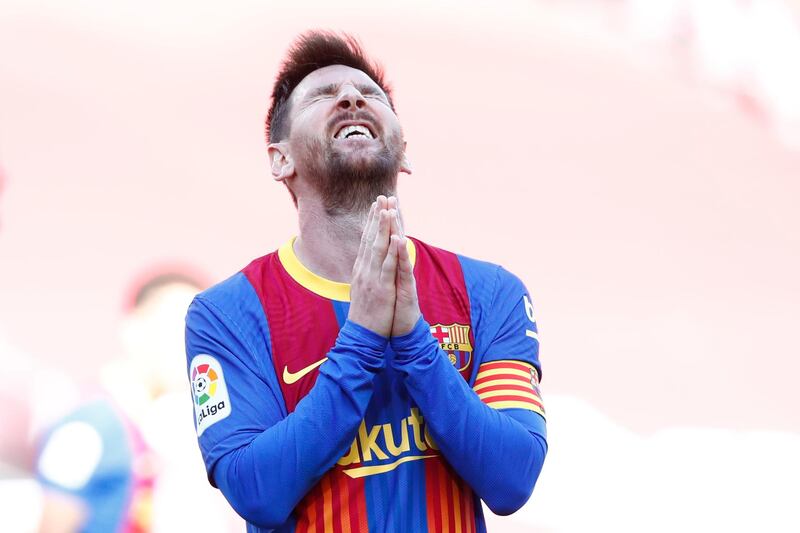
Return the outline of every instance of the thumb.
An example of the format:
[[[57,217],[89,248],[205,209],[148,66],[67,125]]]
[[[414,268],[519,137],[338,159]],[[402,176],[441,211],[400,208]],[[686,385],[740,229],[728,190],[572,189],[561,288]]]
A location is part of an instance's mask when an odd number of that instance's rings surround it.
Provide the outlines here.
[[[415,280],[413,274],[413,269],[407,247],[407,240],[404,236],[403,238],[397,237],[398,244],[398,249],[397,253],[398,257],[397,278],[398,282],[398,286],[406,290],[411,290],[415,284]]]

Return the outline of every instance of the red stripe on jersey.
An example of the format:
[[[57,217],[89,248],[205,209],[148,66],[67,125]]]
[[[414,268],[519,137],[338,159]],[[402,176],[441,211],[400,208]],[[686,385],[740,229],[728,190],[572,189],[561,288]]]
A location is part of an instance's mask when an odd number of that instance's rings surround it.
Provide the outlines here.
[[[334,513],[333,492],[331,480],[331,473],[324,475],[320,482],[322,488],[323,500],[323,521],[325,533],[340,533],[341,530],[338,526],[338,522],[334,522]]]
[[[297,524],[296,531],[300,533],[308,533],[316,530],[315,518],[315,514],[313,494],[316,489],[312,489],[301,501],[297,506],[295,510],[297,517]]]
[[[519,370],[527,372],[530,372],[531,367],[525,365],[520,363],[501,361],[503,362],[490,362],[482,363],[480,366],[479,372],[487,370],[492,370],[500,368],[505,368]]]
[[[288,413],[293,412],[297,403],[312,389],[318,374],[318,367],[296,380],[292,375],[300,374],[302,370],[325,357],[334,344],[340,328],[331,301],[314,293],[302,286],[290,276],[281,263],[277,251],[252,262],[242,271],[253,286],[262,304],[269,325],[272,361],[283,395]]]
[[[345,500],[345,494],[346,486],[342,476],[335,474],[331,476],[334,520],[334,531],[342,533],[350,533],[349,510]]]
[[[473,386],[473,388],[484,383],[496,380],[503,379],[508,379],[517,380],[523,383],[528,383],[530,386],[530,379],[516,374],[498,374],[496,375],[488,376],[477,379]]]
[[[368,533],[369,527],[366,506],[366,499],[365,478],[353,479],[348,478],[344,480],[349,484],[351,497],[351,525],[354,533]]]
[[[498,385],[491,385],[480,389],[476,394],[482,394],[488,392],[500,390],[517,391],[522,391],[536,394],[535,393],[535,389],[529,383],[526,385],[506,385],[502,384]]]
[[[463,533],[465,528],[464,521],[464,509],[460,487],[460,481],[455,478],[451,477],[451,491],[453,499],[454,513],[454,528],[457,533]]]
[[[471,326],[471,312],[469,299],[460,262],[456,254],[435,248],[412,238],[416,251],[416,259],[414,270],[421,313],[429,324],[457,324]],[[475,358],[470,358],[470,363],[460,372],[467,381],[471,375]],[[474,346],[473,328],[470,326],[469,335],[470,344]]]
[[[450,532],[450,508],[447,504],[447,497],[448,479],[447,474],[443,465],[440,461],[437,461],[438,491],[439,492],[438,496],[441,515],[441,522],[440,527],[442,532]]]
[[[516,401],[529,403],[537,406],[542,409],[543,409],[542,403],[527,397],[512,395],[505,395],[503,396],[497,396],[483,399],[484,403],[490,405],[495,402],[506,401]]]
[[[464,492],[464,488],[466,484],[462,479],[458,486],[458,492],[461,504],[462,512],[461,516],[462,522],[462,532],[468,532],[468,510],[467,499]]]
[[[465,528],[466,533],[475,533],[475,512],[472,492],[469,486],[465,483],[462,484],[462,489],[465,505],[465,513],[466,523]]]
[[[425,461],[426,498],[427,518],[427,529],[430,531],[437,531],[441,529],[441,511],[439,501],[439,489],[438,485],[439,481],[437,461],[438,463],[438,458],[434,458]]]
[[[452,489],[453,485],[453,478],[449,469],[449,468],[442,465],[443,476],[446,481],[443,483],[444,491],[444,499],[443,503],[447,512],[442,514],[446,514],[448,518],[447,531],[455,533],[456,510],[455,507],[456,502],[454,502]]]
[[[322,489],[322,484],[319,482],[315,488],[315,492],[317,493],[314,503],[316,521],[316,533],[330,533],[325,529],[324,520],[324,511]]]

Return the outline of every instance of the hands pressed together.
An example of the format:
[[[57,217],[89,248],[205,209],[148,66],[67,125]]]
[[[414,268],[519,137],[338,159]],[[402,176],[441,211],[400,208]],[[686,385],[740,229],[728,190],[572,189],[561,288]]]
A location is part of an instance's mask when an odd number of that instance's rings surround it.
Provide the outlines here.
[[[400,217],[397,200],[394,196],[387,197],[380,195],[371,206],[353,270],[349,316],[350,320],[384,337],[405,335],[411,331],[421,315],[418,302],[415,280]]]

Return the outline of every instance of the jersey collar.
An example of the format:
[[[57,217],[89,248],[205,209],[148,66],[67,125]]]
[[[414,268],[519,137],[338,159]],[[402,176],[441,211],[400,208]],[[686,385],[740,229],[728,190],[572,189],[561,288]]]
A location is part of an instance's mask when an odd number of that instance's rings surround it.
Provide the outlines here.
[[[304,266],[296,255],[293,247],[296,237],[293,237],[278,249],[278,255],[280,262],[289,275],[299,284],[309,290],[327,299],[350,302],[350,284],[333,281],[322,277],[312,272]],[[410,259],[413,267],[416,260],[416,249],[412,239],[406,238],[406,244]]]

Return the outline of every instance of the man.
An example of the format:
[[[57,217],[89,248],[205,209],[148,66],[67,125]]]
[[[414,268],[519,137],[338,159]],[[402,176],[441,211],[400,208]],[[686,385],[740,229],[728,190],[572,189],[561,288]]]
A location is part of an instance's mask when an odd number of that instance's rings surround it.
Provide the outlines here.
[[[175,418],[187,413],[173,406],[189,407],[185,402],[185,385],[181,375],[183,342],[180,326],[190,301],[198,291],[207,286],[184,270],[170,268],[147,272],[135,281],[128,295],[120,332],[125,354],[106,362],[100,374],[101,387],[89,394],[46,432],[36,463],[37,475],[45,494],[40,530],[44,533],[67,532],[154,532],[209,527],[216,531],[232,531],[224,505],[215,490],[206,490],[201,474],[199,481],[187,476],[182,459],[187,456],[184,449],[172,454],[171,442],[178,444],[193,436],[190,425],[176,424]],[[195,512],[199,505],[213,515],[203,516]],[[174,397],[181,391],[181,403]],[[180,487],[173,480],[180,478]]]
[[[480,499],[499,515],[513,513],[529,498],[546,454],[544,413],[538,391],[538,335],[530,300],[521,282],[501,268],[446,252],[405,236],[395,193],[398,172],[408,172],[403,134],[382,72],[368,60],[354,38],[313,31],[301,36],[291,48],[276,81],[267,120],[268,150],[273,176],[287,187],[298,211],[300,235],[196,298],[187,315],[187,354],[195,407],[195,424],[209,479],[248,522],[248,531],[400,532],[485,530]]]

